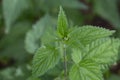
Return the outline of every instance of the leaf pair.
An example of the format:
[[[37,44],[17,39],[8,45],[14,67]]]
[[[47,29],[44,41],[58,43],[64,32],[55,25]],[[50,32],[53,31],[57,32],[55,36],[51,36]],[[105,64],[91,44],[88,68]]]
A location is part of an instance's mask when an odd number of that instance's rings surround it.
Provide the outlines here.
[[[39,76],[42,75],[50,69],[54,67],[59,61],[61,56],[59,50],[60,49],[56,47],[56,43],[54,47],[53,43],[51,46],[51,42],[57,43],[53,41],[54,38],[54,37],[50,35],[54,35],[56,37],[54,34],[54,31],[50,30],[53,32],[48,31],[51,33],[45,32],[45,33],[41,38],[42,42],[42,46],[44,47],[40,47],[37,52],[36,52],[34,57],[33,60],[33,69],[32,71],[33,75]],[[62,8],[60,8],[59,16],[58,21],[58,27],[57,29],[58,35],[60,38],[64,38],[66,36],[67,30],[68,25],[67,20]],[[51,41],[49,40],[53,40],[52,41]],[[50,39],[51,37],[52,39]]]

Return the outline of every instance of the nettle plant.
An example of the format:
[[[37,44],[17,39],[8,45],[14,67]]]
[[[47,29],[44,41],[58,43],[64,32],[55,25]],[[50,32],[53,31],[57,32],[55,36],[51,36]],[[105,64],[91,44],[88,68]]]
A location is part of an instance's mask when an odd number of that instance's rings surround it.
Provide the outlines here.
[[[51,37],[43,36],[45,37],[41,39],[41,46],[36,52],[33,59],[32,74],[35,77],[39,77],[43,75],[49,71],[50,69],[54,69],[56,65],[60,64],[61,61],[63,64],[63,71],[61,71],[61,74],[64,70],[64,77],[59,80],[104,80],[102,75],[106,69],[108,69],[109,66],[113,64],[117,61],[118,51],[120,43],[119,39],[115,39],[108,36],[110,36],[116,31],[112,30],[108,30],[100,27],[90,26],[89,25],[85,26],[77,27],[78,26],[73,27],[69,27],[67,19],[62,7],[60,7],[60,11],[59,11],[57,27],[56,31],[52,32],[51,34],[49,33],[47,34]],[[69,63],[69,67],[68,65]]]

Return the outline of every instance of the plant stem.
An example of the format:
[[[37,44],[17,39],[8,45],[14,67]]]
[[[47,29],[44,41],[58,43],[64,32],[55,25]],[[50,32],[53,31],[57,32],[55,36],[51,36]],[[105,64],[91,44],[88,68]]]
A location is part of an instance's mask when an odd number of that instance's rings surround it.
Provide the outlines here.
[[[64,60],[64,76],[65,80],[67,80],[67,62],[66,49],[66,45],[64,43],[63,48],[64,56],[63,54]]]

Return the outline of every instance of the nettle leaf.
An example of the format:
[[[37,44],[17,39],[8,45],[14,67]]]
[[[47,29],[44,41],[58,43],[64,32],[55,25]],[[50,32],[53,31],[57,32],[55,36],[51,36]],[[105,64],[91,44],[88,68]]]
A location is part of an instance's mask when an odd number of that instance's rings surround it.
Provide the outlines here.
[[[114,64],[112,63],[116,62],[118,54],[118,49],[120,45],[120,41],[118,39],[104,38],[103,39],[99,39],[95,41],[90,44],[89,43],[86,47],[87,52],[85,57],[83,58],[86,59],[90,59],[94,61],[100,65],[103,69],[109,65]]]
[[[21,13],[29,7],[28,1],[26,0],[12,0],[12,2],[9,0],[3,0],[3,12],[6,26],[6,28],[5,32],[8,33],[10,29],[10,28],[15,21],[20,15]]]
[[[73,28],[73,29],[68,35],[69,39],[68,44],[72,44],[72,45],[76,44],[80,44],[84,46],[88,44],[97,39],[98,39],[110,36],[111,35],[116,31],[112,30],[111,31],[104,28],[92,26],[82,26],[84,27],[81,27],[77,28],[79,27]]]
[[[60,9],[58,17],[57,30],[60,35],[60,36],[65,37],[67,34],[67,30],[68,24],[66,16],[61,6]]]
[[[33,66],[32,71],[33,75],[37,76],[41,76],[42,75],[50,69],[54,67],[55,67],[55,65],[59,62],[60,58],[60,55],[58,49],[57,49],[53,47],[49,47],[51,46],[47,47],[43,47],[39,48],[35,55],[33,59]]]
[[[102,74],[102,73],[99,66],[95,63],[94,63],[90,60],[84,60],[82,61],[78,64],[73,65],[70,71],[69,76],[70,80],[103,80],[103,78],[101,77],[103,77]]]
[[[37,23],[33,25],[33,29],[29,31],[28,32],[26,36],[25,42],[25,46],[26,50],[30,53],[34,53],[36,49],[38,49],[40,46],[40,38],[42,37],[44,32],[46,32],[47,27],[51,27],[52,23],[53,25],[52,19],[49,15],[45,15],[42,19],[41,17],[40,19]]]
[[[110,0],[112,1],[106,0],[94,0],[94,9],[93,10],[99,15],[108,21],[113,25],[116,27],[120,27],[120,16],[118,10],[117,6],[118,8],[117,3],[118,0]]]
[[[82,53],[79,49],[73,48],[72,52],[73,50],[72,55],[72,59],[75,63],[79,63],[82,59]]]

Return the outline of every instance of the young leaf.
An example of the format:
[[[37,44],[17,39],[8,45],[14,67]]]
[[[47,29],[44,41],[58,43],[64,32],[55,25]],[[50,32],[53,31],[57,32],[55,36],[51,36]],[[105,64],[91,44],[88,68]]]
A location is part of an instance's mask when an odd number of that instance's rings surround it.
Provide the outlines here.
[[[98,39],[102,38],[107,37],[113,34],[115,31],[111,30],[112,31],[103,28],[91,26],[82,26],[84,27],[74,28],[73,31],[71,31],[68,35],[69,39],[68,44],[72,44],[72,45],[80,43],[80,44],[84,46],[88,44],[97,39]]]
[[[12,0],[12,3],[11,0],[3,0],[3,12],[6,26],[6,28],[5,32],[8,33],[10,29],[11,26],[20,15],[22,12],[23,11],[28,8],[29,5],[27,0]]]
[[[104,67],[108,67],[105,65],[110,65],[114,63],[117,59],[118,53],[118,49],[120,45],[120,41],[118,39],[104,38],[103,39],[99,39],[95,41],[88,45],[87,46],[86,48],[87,52],[85,57],[83,58],[86,59],[91,59],[97,63],[101,64],[99,65],[102,66],[104,70]]]
[[[83,61],[82,61],[78,64],[73,65],[70,71],[69,76],[70,80],[103,80],[102,76],[102,72],[100,70],[99,66],[95,63],[94,63],[90,60],[85,60]]]
[[[50,69],[54,67],[55,67],[55,65],[59,62],[60,56],[59,52],[56,48],[52,47],[42,47],[39,49],[38,50],[35,55],[33,59],[33,65],[32,72],[34,76],[38,76],[37,77],[42,75]]]
[[[66,16],[61,6],[60,9],[58,17],[57,30],[60,35],[60,36],[65,37],[67,34],[67,30],[68,24]]]

